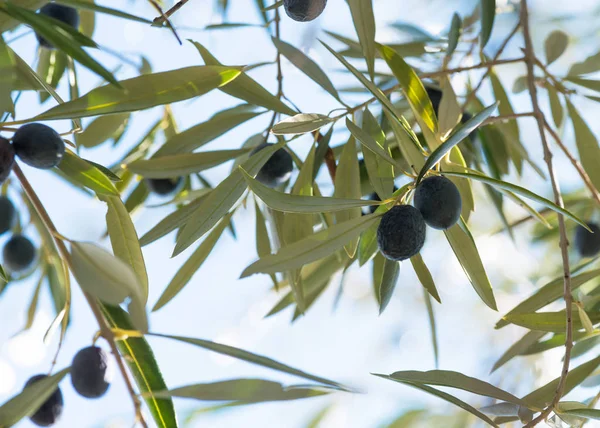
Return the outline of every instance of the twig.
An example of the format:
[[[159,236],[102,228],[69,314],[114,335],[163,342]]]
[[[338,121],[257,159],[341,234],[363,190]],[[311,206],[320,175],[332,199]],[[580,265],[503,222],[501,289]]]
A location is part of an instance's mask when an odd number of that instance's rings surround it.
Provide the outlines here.
[[[108,343],[115,358],[119,369],[123,377],[130,395],[133,401],[136,419],[145,428],[149,427],[148,426],[141,412],[141,403],[134,389],[126,369],[118,351],[113,333],[106,321],[97,302],[89,294],[84,292],[84,294],[93,313],[98,323],[101,334]],[[70,254],[63,241],[56,236],[60,236],[55,226],[33,188],[16,162],[13,167],[13,171],[20,182],[23,189],[29,200],[37,212],[48,231],[52,236],[63,260],[64,260],[72,271],[72,262]]]
[[[176,38],[180,45],[182,45],[182,42],[174,27],[168,18],[162,10],[162,9],[158,3],[154,0],[148,0],[152,5],[160,14],[162,16],[158,17],[163,20],[160,23],[165,22]],[[152,26],[156,25],[158,25],[153,22]]]
[[[520,19],[504,41],[495,55],[492,61],[488,63],[497,63],[500,61],[499,58],[504,51],[510,41],[518,31],[522,23]],[[471,102],[474,100],[479,89],[480,89],[484,82],[491,72],[491,66],[484,74],[476,86],[469,94],[462,107],[463,112],[469,104]],[[521,61],[525,59],[521,59]]]
[[[490,117],[483,122],[482,126],[488,125],[500,122],[504,122],[520,118],[529,117],[535,117],[534,112],[527,112],[523,113],[517,113],[505,115],[494,116]]]
[[[435,72],[423,73],[419,73],[419,77],[424,78],[429,78],[441,76],[479,69],[484,68],[490,68],[497,65],[501,65],[517,63],[525,61],[523,56],[519,58],[509,59],[505,59],[501,60],[496,57],[494,60],[481,63],[474,65],[440,70]]]
[[[588,174],[586,173],[578,159],[576,159],[566,146],[563,143],[560,137],[554,129],[550,125],[546,119],[544,119],[544,123],[547,130],[564,153],[577,171],[594,198],[597,203],[600,204],[600,194],[591,180]]]
[[[176,12],[188,2],[190,0],[180,0],[180,1],[164,13],[161,10],[161,16],[158,17],[153,20],[153,25],[158,26],[156,25],[161,25],[172,15]]]
[[[528,428],[533,427],[547,418],[549,414],[553,411],[563,394],[568,374],[573,343],[572,338],[572,308],[571,279],[568,252],[568,241],[563,214],[558,214],[559,232],[560,237],[559,244],[562,258],[564,282],[563,287],[563,295],[566,307],[566,325],[565,354],[560,378],[552,402],[535,418],[524,427]],[[554,195],[555,203],[562,208],[564,204],[552,163],[552,156],[545,132],[545,117],[539,106],[534,74],[536,62],[530,31],[527,0],[521,0],[521,17],[520,21],[523,27],[523,35],[525,47],[525,61],[527,68],[527,81],[531,98],[532,106],[536,119],[544,151],[544,159],[546,163]]]
[[[276,96],[280,99],[284,96],[283,91],[283,78],[281,62],[281,54],[277,48],[276,60],[277,72],[277,92]],[[280,39],[280,21],[279,8],[275,8],[275,17],[273,21],[275,28],[275,38]],[[268,138],[271,130],[275,123],[277,117],[277,113],[278,112],[274,111],[270,122],[266,130],[265,143]]]

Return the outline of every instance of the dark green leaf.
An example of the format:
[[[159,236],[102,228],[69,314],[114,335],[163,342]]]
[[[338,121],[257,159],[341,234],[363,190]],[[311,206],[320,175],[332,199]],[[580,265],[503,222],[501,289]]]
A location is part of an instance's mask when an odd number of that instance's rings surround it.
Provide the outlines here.
[[[568,35],[558,29],[549,34],[544,43],[547,65],[549,65],[561,56],[567,48],[569,41]]]
[[[379,314],[382,314],[385,309],[390,302],[398,280],[400,271],[400,262],[390,260],[386,258],[384,262],[382,276],[378,289]]]
[[[600,164],[600,149],[597,138],[587,124],[583,119],[573,104],[567,98],[567,109],[572,121],[575,135],[575,140],[582,165],[596,189],[600,189],[600,168],[596,167]]]
[[[480,46],[482,50],[487,44],[490,38],[492,31],[494,23],[496,11],[496,0],[480,0],[481,10],[481,25],[480,42]]]
[[[147,341],[142,337],[133,337],[117,341],[117,346],[132,374],[140,391],[145,394],[144,399],[158,428],[175,428],[179,427],[173,403],[170,398],[158,398],[146,393],[168,389],[152,350]],[[134,327],[127,313],[118,306],[109,306],[103,305],[102,309],[109,324],[112,328],[118,328],[124,330],[133,330]]]
[[[416,274],[419,280],[426,291],[439,303],[442,303],[436,287],[432,276],[429,270],[423,260],[422,256],[418,254],[410,258],[411,263]]]
[[[462,21],[460,17],[457,13],[454,13],[451,24],[451,26],[448,37],[448,44],[446,52],[446,56],[451,56],[454,52],[459,42],[462,30]]]

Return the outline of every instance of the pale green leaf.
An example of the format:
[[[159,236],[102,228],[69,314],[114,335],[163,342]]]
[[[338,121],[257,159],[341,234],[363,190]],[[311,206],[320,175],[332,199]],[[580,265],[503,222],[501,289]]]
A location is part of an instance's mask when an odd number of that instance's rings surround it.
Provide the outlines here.
[[[391,196],[394,190],[394,168],[389,162],[383,159],[370,149],[362,150],[364,162],[371,185],[381,200],[385,200]],[[385,134],[377,121],[367,107],[363,115],[362,130],[373,139],[377,146],[381,148],[392,160],[390,150],[387,143]],[[358,135],[353,134],[356,139]],[[366,142],[373,144],[370,140]]]
[[[171,389],[167,391],[161,391],[154,393],[158,397],[175,397],[188,398],[205,401],[231,401],[250,404],[264,402],[293,400],[313,397],[325,395],[331,392],[321,389],[312,388],[305,386],[284,386],[276,382],[259,379],[230,379],[230,380],[208,383],[195,384]]]
[[[37,116],[35,120],[52,120],[93,116],[124,112],[138,111],[160,105],[168,104],[196,97],[227,84],[241,74],[238,68],[214,66],[194,66],[165,72],[143,75],[126,80],[120,81],[121,88],[111,85],[102,86],[93,90],[81,97],[57,106]]]
[[[560,333],[566,331],[566,316],[564,311],[558,312],[524,313],[520,313],[509,315],[505,315],[503,319],[510,323],[532,330]],[[581,329],[584,327],[578,317],[572,319],[573,327],[575,329]],[[600,313],[595,313],[590,316],[591,323],[595,324],[600,322]]]
[[[557,205],[549,200],[538,195],[526,189],[516,185],[499,180],[494,179],[483,175],[470,173],[455,172],[445,171],[444,174],[450,176],[462,177],[472,179],[515,193],[539,203],[562,215],[569,218],[587,229],[588,227],[586,223],[573,214]]]
[[[222,111],[215,114],[207,121],[194,126],[182,132],[169,137],[165,143],[156,153],[153,157],[158,157],[191,152],[199,148],[230,131],[243,123],[256,117],[264,112],[255,112],[255,107],[247,104],[242,104]]]
[[[348,0],[349,5],[353,21],[362,49],[363,54],[366,60],[369,73],[372,81],[375,77],[375,54],[376,56],[375,41],[376,25],[373,10],[372,0]]]
[[[204,203],[190,213],[190,215],[178,238],[173,256],[178,255],[206,233],[228,212],[233,205],[242,195],[247,187],[247,185],[240,170],[235,170],[204,198]],[[285,140],[279,143],[265,148],[261,150],[242,163],[242,167],[252,176],[256,175],[262,167],[274,153],[285,145]]]
[[[238,348],[206,340],[186,337],[149,333],[149,335],[168,339],[172,339],[197,346],[217,353],[231,357],[274,370],[296,376],[341,390],[346,391],[353,391],[351,389],[333,381],[307,373],[298,369],[286,365],[267,357],[249,352]]]
[[[130,113],[120,113],[118,114],[101,116],[93,120],[85,129],[82,133],[76,135],[76,141],[78,145],[88,148],[92,148],[97,146],[121,133],[125,127],[130,117]]]
[[[496,428],[500,428],[492,420],[478,410],[468,404],[449,394],[423,384],[415,383],[399,380],[387,375],[379,374],[374,374],[377,376],[385,379],[392,380],[423,391],[442,399],[461,408],[477,417],[491,426]]]
[[[285,134],[290,135],[303,134],[312,132],[332,122],[332,119],[326,116],[319,114],[298,114],[294,116],[283,120],[274,125],[272,131],[274,134],[281,135]]]
[[[186,176],[206,170],[214,167],[243,155],[249,153],[251,149],[236,149],[232,150],[226,150],[179,154],[154,157],[147,160],[141,159],[127,165],[127,168],[133,172],[148,178],[169,178],[181,176]]]
[[[0,408],[0,426],[5,427],[9,427],[17,423],[24,418],[33,415],[56,390],[60,382],[69,372],[70,368],[66,368],[53,375],[40,380],[27,387],[20,393],[3,404]]]
[[[428,171],[432,168],[449,153],[451,149],[459,143],[484,122],[489,117],[493,114],[497,107],[497,103],[489,106],[469,120],[462,126],[447,140],[435,149],[427,159],[421,169],[417,178],[417,182],[418,184]]]
[[[272,37],[272,41],[280,53],[286,58],[295,66],[331,95],[340,101],[339,95],[337,91],[327,75],[318,64],[300,50],[291,44],[285,42],[276,37]]]
[[[251,104],[264,107],[269,110],[274,111],[291,116],[298,113],[285,104],[277,97],[273,95],[245,73],[241,73],[239,77],[232,82],[232,85],[228,85],[221,88],[222,91],[230,95],[243,100]],[[221,66],[222,64],[201,44],[190,40],[199,52],[207,66]]]
[[[420,79],[415,72],[396,51],[387,46],[378,44],[378,48],[380,53],[394,74],[401,86],[404,94],[416,116],[432,133],[436,134],[438,125],[434,110],[431,102]]]
[[[247,182],[250,189],[254,193],[270,207],[278,211],[296,213],[316,213],[337,211],[379,204],[377,201],[369,201],[358,199],[347,199],[327,197],[296,195],[285,193],[272,189],[257,181],[240,168]]]
[[[340,248],[360,235],[362,231],[367,229],[373,224],[379,222],[379,215],[374,215],[362,216],[347,222],[335,225],[329,228],[320,231],[306,238],[291,245],[282,248],[278,253],[264,257],[251,265],[242,273],[242,277],[246,277],[256,273],[275,273],[297,268],[326,256],[332,252]]]
[[[121,199],[117,196],[100,196],[98,197],[106,203],[108,208],[106,216],[107,229],[111,242],[113,253],[132,268],[135,273],[141,287],[141,295],[144,302],[146,302],[148,297],[148,276],[144,259],[134,224]]]
[[[118,195],[118,192],[113,183],[107,176],[91,163],[81,158],[69,150],[66,150],[63,158],[58,166],[59,170],[76,183],[80,185],[88,188],[100,195]]]

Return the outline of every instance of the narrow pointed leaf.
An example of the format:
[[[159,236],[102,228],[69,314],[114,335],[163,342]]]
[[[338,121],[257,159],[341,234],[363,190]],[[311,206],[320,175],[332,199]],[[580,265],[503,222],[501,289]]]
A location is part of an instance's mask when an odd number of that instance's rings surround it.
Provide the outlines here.
[[[523,313],[507,315],[503,318],[509,323],[514,324],[532,330],[551,332],[560,333],[566,331],[566,316],[564,311],[557,312]],[[584,327],[578,317],[573,317],[572,321],[574,329],[581,329]],[[595,313],[590,316],[591,323],[595,324],[600,323],[600,314]]]
[[[96,167],[86,160],[81,158],[69,150],[66,150],[63,158],[58,167],[64,174],[75,182],[92,190],[100,195],[118,195],[118,192],[113,183],[109,178]]]
[[[168,104],[196,97],[227,84],[240,75],[238,68],[213,66],[194,66],[176,70],[139,76],[118,82],[122,88],[112,85],[107,85],[94,89],[81,97],[55,107],[37,116],[35,120],[52,120],[85,117],[124,112],[138,111],[160,105]]]
[[[493,372],[504,365],[514,357],[520,355],[525,350],[535,343],[544,336],[546,332],[533,331],[529,331],[520,339],[514,344],[495,362],[491,372]]]
[[[451,24],[451,27],[448,36],[448,44],[446,52],[446,56],[451,56],[455,51],[461,36],[462,28],[462,21],[460,17],[457,13],[454,13]]]
[[[488,118],[494,113],[498,105],[497,103],[496,103],[486,108],[468,121],[461,127],[447,140],[438,147],[435,150],[427,159],[420,171],[416,182],[419,183],[426,173],[438,163],[455,146],[468,136]]]
[[[431,371],[403,371],[395,372],[388,376],[394,380],[413,383],[447,387],[459,389],[476,394],[520,405],[527,405],[522,400],[512,394],[476,378],[470,377],[458,372],[442,370],[433,370]]]
[[[385,45],[377,45],[380,53],[394,74],[401,86],[404,94],[415,114],[434,135],[437,131],[437,119],[431,102],[420,79],[415,72],[396,51]]]
[[[144,337],[132,337],[117,341],[117,346],[138,386],[140,392],[144,394],[144,399],[158,428],[175,428],[179,426],[172,399],[155,397],[152,393],[156,391],[162,391],[168,389],[151,347]],[[110,327],[125,330],[136,330],[128,315],[121,307],[103,305],[102,309]]]
[[[387,375],[375,374],[375,376],[405,384],[406,385],[421,390],[444,400],[459,407],[475,416],[495,428],[500,428],[492,420],[478,410],[468,404],[449,394],[423,384],[409,382],[395,379]]]
[[[445,231],[445,234],[466,275],[477,293],[485,304],[492,309],[497,310],[496,303],[492,288],[484,268],[475,243],[470,233],[466,233],[459,225],[456,225]]]
[[[246,277],[256,273],[274,273],[302,267],[304,265],[317,260],[330,254],[334,251],[340,248],[360,235],[362,231],[367,229],[373,224],[379,221],[379,215],[369,215],[360,217],[347,222],[335,225],[327,229],[317,232],[309,237],[288,246],[282,248],[278,253],[264,257],[251,265],[242,273],[242,277]]]
[[[348,0],[349,5],[353,21],[362,49],[363,54],[366,60],[369,74],[373,81],[375,77],[375,57],[376,53],[375,44],[375,38],[376,26],[374,17],[372,0]]]
[[[496,0],[480,0],[481,12],[481,25],[480,42],[480,46],[482,50],[487,44],[490,38],[493,28],[495,18],[496,10]]]
[[[286,58],[295,66],[331,95],[340,101],[339,95],[337,91],[327,75],[318,64],[296,47],[277,38],[272,37],[272,41],[280,53]]]
[[[337,211],[379,204],[375,201],[369,201],[358,199],[345,199],[328,197],[296,195],[280,192],[272,189],[257,181],[240,168],[250,189],[254,193],[270,207],[276,210],[284,212],[301,213],[316,213]]]
[[[551,402],[555,395],[560,378],[557,378],[522,398],[528,405],[529,409],[541,409]],[[567,394],[594,372],[600,364],[600,356],[599,356],[570,370],[567,376],[563,396]]]
[[[231,215],[227,215],[221,221],[211,232],[198,248],[184,264],[177,273],[163,292],[157,302],[151,311],[156,311],[164,306],[168,303],[186,286],[208,257],[225,229],[229,224]]]
[[[175,340],[190,344],[224,355],[241,360],[267,368],[292,375],[345,391],[352,391],[352,389],[330,380],[310,374],[261,355],[252,353],[238,348],[206,340],[179,336],[166,335],[153,333],[149,333],[149,335],[169,339]]]
[[[382,314],[390,302],[398,280],[400,271],[400,262],[390,260],[386,258],[384,262],[381,282],[378,289],[379,314]]]
[[[119,196],[100,196],[100,199],[107,203],[108,208],[106,216],[107,229],[111,242],[113,253],[132,268],[141,286],[143,301],[146,302],[148,297],[148,277],[145,263],[135,227],[131,218]]]
[[[133,172],[148,178],[168,178],[182,176],[186,176],[206,170],[214,167],[243,155],[249,153],[251,149],[239,149],[235,150],[226,150],[179,154],[156,157],[146,160],[139,160],[127,165],[127,168]]]
[[[600,189],[600,168],[597,167],[600,163],[600,148],[596,137],[588,125],[583,119],[573,104],[567,99],[567,107],[569,115],[572,121],[575,134],[575,140],[581,162],[585,171],[589,176],[596,189]]]
[[[589,228],[586,223],[573,214],[563,208],[560,207],[551,201],[536,194],[526,189],[516,185],[482,175],[478,174],[444,171],[444,174],[450,176],[462,177],[472,179],[515,193],[539,203],[554,211],[563,215],[569,218],[587,229]]]
[[[398,165],[391,155],[378,144],[376,140],[348,119],[346,119],[346,125],[348,129],[354,137],[370,151],[378,156],[382,159],[394,166]]]
[[[56,390],[60,382],[69,372],[70,368],[66,368],[53,375],[38,381],[27,387],[17,395],[0,406],[0,426],[7,427],[14,425],[24,418],[33,415]]]
[[[434,281],[432,276],[429,270],[423,260],[422,256],[418,254],[410,258],[411,263],[416,274],[419,280],[426,291],[439,303],[442,303]]]
[[[283,401],[314,397],[328,394],[330,391],[302,386],[284,386],[277,382],[270,381],[259,379],[233,379],[224,381],[191,385],[172,389],[168,391],[157,392],[155,395],[159,397],[175,397],[190,398],[205,401],[231,401],[249,404],[276,401]]]
[[[189,218],[178,238],[173,256],[178,255],[206,233],[226,214],[247,188],[247,184],[240,170],[235,170],[204,198],[204,203],[191,213]],[[284,146],[285,141],[265,148],[252,156],[242,163],[242,167],[252,176],[257,174],[260,169],[270,158],[273,153]]]
[[[165,143],[156,153],[153,157],[159,157],[191,152],[201,147],[242,124],[262,114],[264,112],[256,112],[254,106],[243,104],[224,110],[215,114],[208,120],[192,127],[182,132],[169,137]]]
[[[239,78],[230,83],[234,85],[228,85],[221,88],[222,91],[232,96],[245,101],[251,104],[263,107],[269,110],[274,111],[291,116],[297,113],[296,111],[286,105],[277,97],[272,94],[245,73],[241,73]],[[220,66],[222,65],[202,44],[189,40],[199,52],[207,66]]]
[[[319,114],[297,114],[297,115],[284,119],[273,126],[272,132],[277,135],[292,135],[310,133],[332,122],[332,119],[326,116]]]

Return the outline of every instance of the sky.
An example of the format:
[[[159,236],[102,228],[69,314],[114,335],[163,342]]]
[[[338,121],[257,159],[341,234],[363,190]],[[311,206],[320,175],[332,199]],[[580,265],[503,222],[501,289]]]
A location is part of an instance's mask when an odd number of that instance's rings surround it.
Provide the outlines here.
[[[352,269],[344,279],[342,299],[334,311],[333,304],[341,278],[337,276],[313,308],[303,317],[291,324],[291,309],[269,318],[263,318],[280,298],[272,290],[269,278],[257,275],[241,280],[238,275],[255,259],[254,214],[252,205],[234,216],[238,240],[225,233],[210,256],[188,286],[170,304],[150,315],[151,331],[214,340],[264,355],[308,372],[360,388],[364,394],[337,394],[321,398],[252,406],[204,414],[191,421],[188,426],[236,427],[241,426],[304,427],[319,410],[330,407],[321,427],[378,428],[408,409],[421,408],[440,414],[456,411],[437,399],[371,375],[402,370],[429,370],[435,368],[422,289],[409,265],[403,266],[393,300],[381,317],[371,290],[370,268]],[[435,306],[440,342],[440,368],[479,377],[520,396],[559,374],[561,349],[545,353],[541,358],[518,358],[494,375],[487,375],[496,358],[525,331],[516,327],[492,330],[499,317],[477,298],[441,233],[430,229],[423,255],[437,283],[444,304]],[[546,248],[528,245],[528,229],[522,229],[514,243],[504,234],[490,235],[499,223],[480,187],[477,209],[471,221],[481,255],[493,285],[502,314],[550,278],[559,259]],[[48,293],[44,290],[32,330],[16,335],[25,323],[26,311],[38,277],[12,284],[0,299],[0,403],[17,393],[32,374],[47,372],[56,348],[57,338],[46,346],[41,339],[54,315]],[[241,377],[256,377],[298,385],[305,381],[172,341],[154,338],[150,341],[169,387]],[[203,63],[194,47],[187,41],[180,47],[169,32],[97,14],[96,42],[137,62],[139,52],[148,58],[157,72]],[[22,166],[60,232],[71,239],[111,245],[103,239],[105,205],[73,189],[54,174]],[[132,420],[132,404],[117,372],[107,395],[98,400],[86,400],[75,393],[67,378],[61,385],[65,400],[64,414],[56,427],[130,427]],[[377,0],[375,6],[379,41],[390,42],[399,36],[385,25],[398,20],[423,25],[434,34],[446,28],[455,9],[466,15],[476,2],[418,1]],[[264,29],[252,28],[226,31],[180,31],[182,38],[200,41],[225,65],[247,65],[275,59],[275,52]],[[282,16],[282,38],[307,52],[327,71],[341,68],[318,44],[324,28],[354,37],[349,11],[343,0],[330,0],[324,14],[313,23],[301,24]],[[195,247],[170,260],[175,238],[172,234],[143,249],[150,280],[150,307]],[[303,112],[326,113],[340,105],[284,60],[284,91]],[[90,345],[97,326],[75,282],[72,322],[56,367],[66,367],[78,349]],[[219,111],[240,102],[216,90],[197,99],[174,104],[175,117],[181,131],[202,122]],[[141,138],[160,112],[156,109],[136,113],[122,142],[115,150],[109,145],[81,152],[82,156],[108,166]],[[173,18],[176,26],[198,29],[221,20],[210,1],[192,0]],[[248,137],[266,128],[271,115],[262,115],[210,143],[208,150],[238,148]],[[533,1],[532,14],[541,17],[585,10],[598,2],[556,2],[554,11],[545,10],[542,1]],[[231,22],[260,22],[253,1],[232,0],[228,17]],[[140,236],[171,211],[170,207],[144,209],[133,217]],[[52,100],[40,106],[35,95],[28,93],[17,104],[17,118],[30,117],[51,107]],[[97,1],[150,19],[155,12],[142,0],[130,2]],[[31,64],[37,54],[33,33],[21,30],[28,33],[10,45]],[[564,159],[558,158],[557,166],[564,189],[578,186],[577,178]],[[532,156],[542,159],[532,123],[523,122],[522,133]],[[274,66],[253,69],[251,75],[274,92]],[[559,68],[598,47],[583,45],[570,51],[553,66]],[[79,67],[81,93],[99,84],[98,78]],[[202,404],[177,398],[176,405],[180,420]],[[525,70],[520,66],[507,66],[503,75],[507,88]],[[549,197],[550,188],[527,174],[522,183]],[[101,50],[93,55],[114,70],[122,61]],[[535,27],[536,45],[539,49],[552,26],[542,23]],[[227,176],[230,165],[213,169],[207,176],[215,183]],[[515,25],[508,16],[498,16],[496,36]],[[331,78],[338,88],[356,83],[339,72]],[[301,155],[307,152],[311,140],[299,139],[291,147]],[[598,110],[590,101],[578,105],[589,120]],[[565,28],[581,38],[590,29],[581,24]],[[458,394],[477,407],[489,403],[483,398]],[[333,190],[324,173],[318,178],[323,193]],[[131,77],[136,71],[123,63],[118,78]],[[514,97],[516,109],[527,109],[526,96]],[[69,122],[52,122],[52,126],[61,132],[69,130]],[[516,218],[523,212],[509,204],[509,216]],[[572,148],[572,131],[565,129],[565,142]],[[363,98],[343,95],[351,105]],[[31,225],[24,232],[39,242]],[[17,183],[8,192],[17,201]],[[26,212],[21,204],[22,223],[27,224]],[[499,42],[493,37],[489,47],[493,51]],[[341,133],[334,138],[337,145],[345,138]],[[32,426],[28,420],[18,424],[18,428]],[[519,55],[517,44],[507,54]],[[68,94],[64,81],[58,92]],[[596,132],[600,125],[588,120]],[[153,199],[149,205],[165,201]]]

